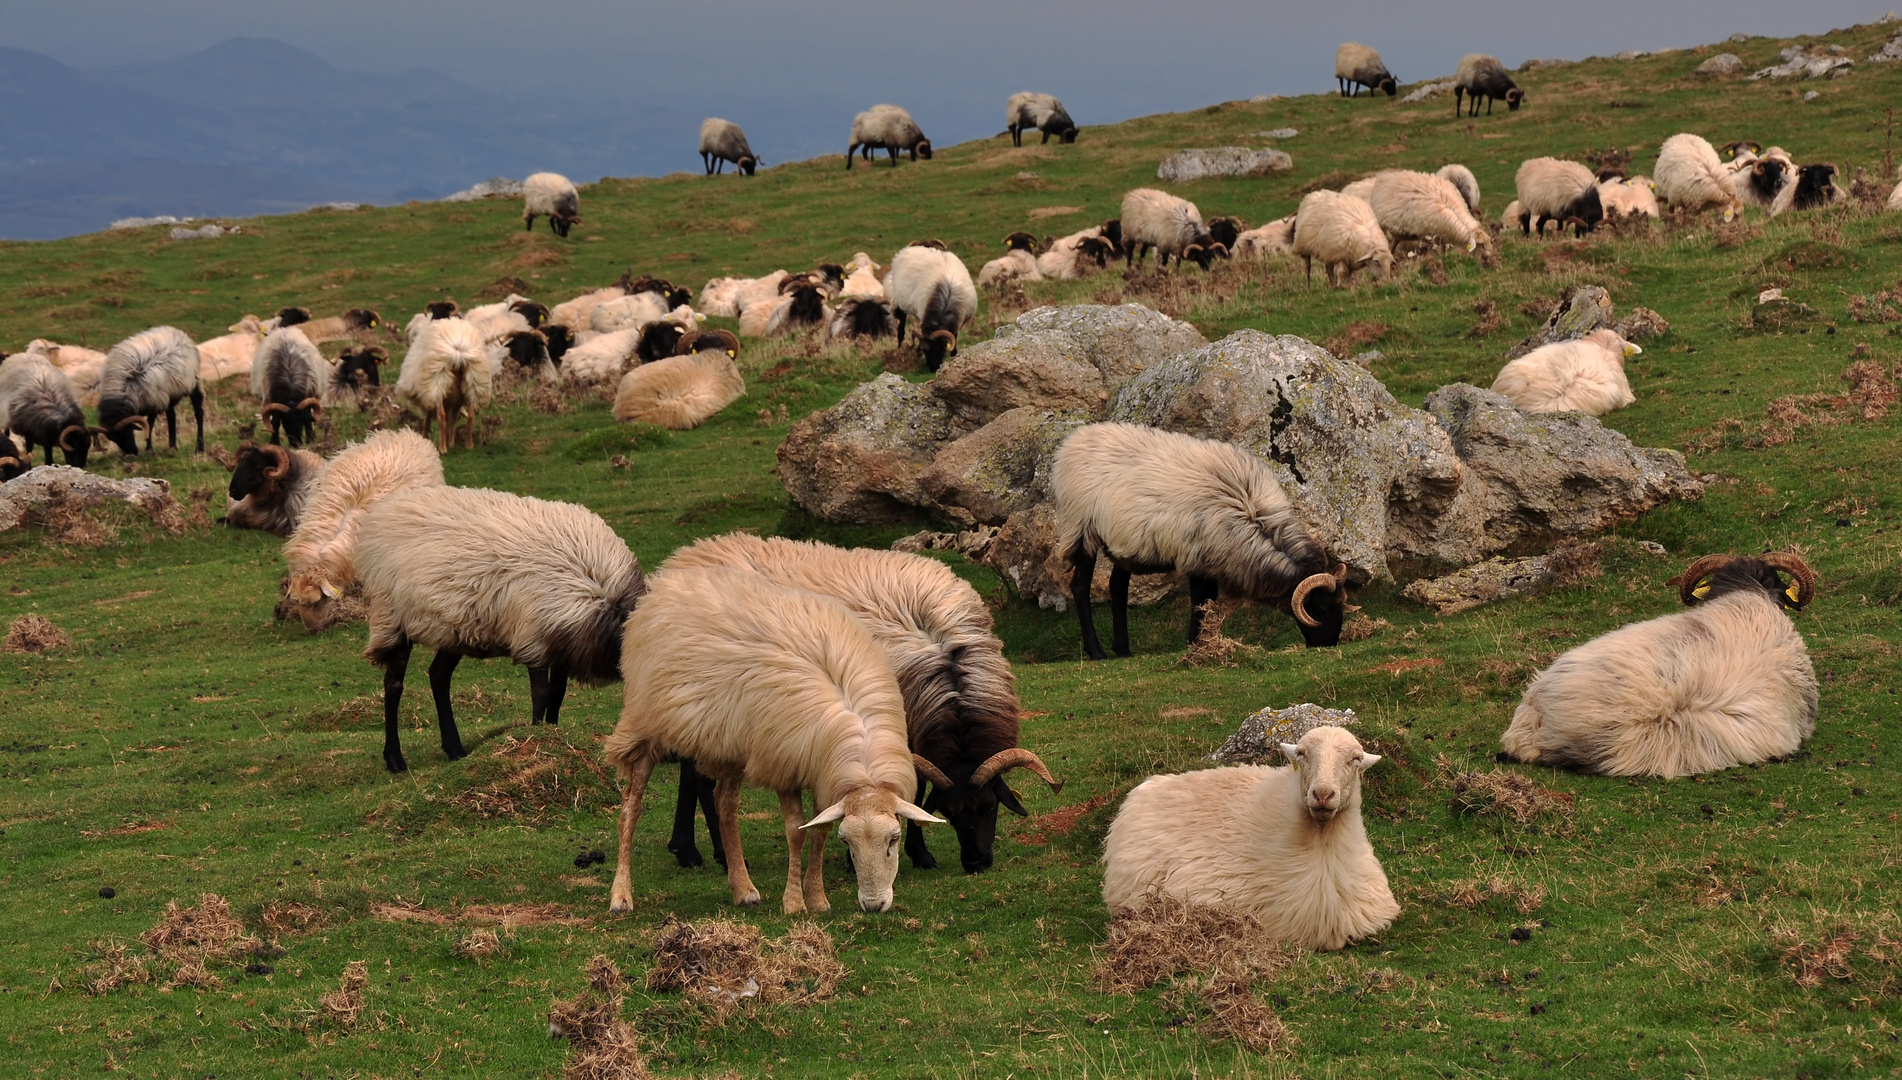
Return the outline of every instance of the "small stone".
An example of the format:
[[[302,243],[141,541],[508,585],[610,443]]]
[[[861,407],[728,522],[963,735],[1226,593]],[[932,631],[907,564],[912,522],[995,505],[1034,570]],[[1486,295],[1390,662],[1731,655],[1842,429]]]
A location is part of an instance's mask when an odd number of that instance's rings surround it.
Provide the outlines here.
[[[1820,92],[1812,90],[1805,93],[1803,97],[1803,102],[1810,102],[1820,97]]]
[[[1733,53],[1722,53],[1705,60],[1694,69],[1694,74],[1702,76],[1724,76],[1737,74],[1744,69],[1743,61]]]
[[[1541,1003],[1532,1003],[1529,1008],[1529,1014],[1534,1016],[1543,1015],[1546,1011],[1546,1006]]]
[[[1642,50],[1626,50],[1616,54],[1615,58],[1621,60],[1630,60],[1647,57],[1651,55],[1648,51]]]
[[[1157,172],[1158,179],[1170,183],[1180,183],[1213,177],[1257,177],[1293,171],[1294,165],[1291,157],[1282,150],[1227,147],[1187,149],[1170,156],[1161,163]]]
[[[1639,546],[1647,553],[1657,557],[1664,557],[1668,555],[1668,552],[1664,545],[1654,541],[1640,541]]]
[[[1730,43],[1743,43],[1752,40],[1752,35],[1741,33],[1737,33],[1730,36],[1727,40]]]
[[[1269,130],[1253,132],[1251,137],[1274,139],[1292,138],[1299,135],[1298,129],[1292,128],[1279,128]]]
[[[1701,813],[1708,817],[1713,817],[1715,813],[1714,809],[1710,804],[1706,803],[1700,806]]]
[[[1428,100],[1453,91],[1453,80],[1445,80],[1426,83],[1417,87],[1401,98],[1402,103],[1413,103]]]
[[[1843,528],[1850,527],[1852,523],[1850,518],[1838,518],[1835,523],[1836,527]]]
[[[98,897],[109,900],[116,898],[116,890],[112,887],[103,887],[98,890]]]
[[[1378,350],[1369,350],[1355,355],[1351,362],[1364,369],[1371,370],[1375,363],[1385,359],[1384,353]]]

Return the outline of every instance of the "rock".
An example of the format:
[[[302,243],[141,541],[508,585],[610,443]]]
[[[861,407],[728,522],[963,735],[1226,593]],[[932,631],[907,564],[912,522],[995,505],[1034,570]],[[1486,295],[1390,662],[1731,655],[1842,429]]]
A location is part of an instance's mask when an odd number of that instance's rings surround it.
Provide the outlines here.
[[[978,562],[995,540],[999,529],[994,526],[979,526],[973,529],[960,532],[921,531],[901,538],[893,543],[891,549],[898,552],[917,553],[932,550],[952,551]]]
[[[1298,129],[1292,128],[1279,128],[1270,130],[1259,131],[1251,133],[1251,137],[1274,139],[1292,138],[1299,135]]]
[[[1521,595],[1535,595],[1551,590],[1555,578],[1546,568],[1546,557],[1540,556],[1508,560],[1496,556],[1490,559],[1439,578],[1414,580],[1401,593],[1408,599],[1431,608],[1439,615],[1453,614],[1493,601]]]
[[[1795,301],[1783,295],[1779,288],[1764,291],[1752,311],[1752,323],[1754,328],[1764,331],[1774,331],[1788,328],[1816,319],[1820,313],[1809,305]]]
[[[1902,33],[1898,33],[1876,53],[1867,58],[1868,62],[1886,63],[1902,60]]]
[[[1354,582],[1388,578],[1389,516],[1398,509],[1415,518],[1434,519],[1452,507],[1462,470],[1446,432],[1428,414],[1399,403],[1371,374],[1300,338],[1242,330],[1204,349],[1157,363],[1122,388],[1108,419],[1143,424],[1238,444],[1266,461],[1291,500],[1305,512],[1332,557],[1345,563]]]
[[[1735,33],[1727,39],[1727,43],[1746,43],[1753,39],[1753,36],[1745,33]]]
[[[1828,76],[1838,77],[1854,64],[1848,57],[1833,54],[1826,50],[1819,53],[1807,52],[1803,46],[1793,46],[1784,50],[1779,54],[1784,63],[1758,70],[1747,78],[1751,80],[1792,78],[1799,76],[1812,79]]]
[[[1587,285],[1570,289],[1564,294],[1540,330],[1517,344],[1504,355],[1507,360],[1515,359],[1547,344],[1579,339],[1592,332],[1613,323],[1613,309],[1608,292],[1600,286]]]
[[[1086,421],[1086,417],[1075,413],[1065,414],[1027,406],[1009,410],[984,427],[947,445],[917,480],[926,497],[969,524],[1001,525],[1011,514],[1050,501],[1050,472],[1055,452],[1064,439]]]
[[[1139,304],[1131,303],[1113,306],[1097,305],[1044,306],[1027,312],[995,333],[1000,338],[1026,332],[1061,331],[1080,341],[1086,361],[1098,369],[1110,394],[1153,362],[1206,346],[1207,340],[1194,326]]]
[[[1385,359],[1384,353],[1378,350],[1369,350],[1357,354],[1351,358],[1351,362],[1364,369],[1371,371],[1375,363]]]
[[[1428,100],[1452,92],[1454,84],[1451,79],[1441,81],[1431,82],[1418,86],[1400,99],[1402,103],[1412,103]]]
[[[949,407],[925,388],[888,373],[860,386],[834,407],[796,423],[777,452],[777,473],[792,498],[808,512],[826,521],[861,524],[903,521],[928,502],[918,485],[918,477],[941,449],[958,435]]]
[[[1078,338],[1061,331],[1040,331],[995,338],[969,347],[948,361],[929,385],[930,392],[948,406],[956,422],[967,430],[981,426],[1010,410],[1028,407],[1099,415],[1107,408],[1109,393],[1100,372],[1088,361],[1086,348]]]
[[[1671,326],[1661,315],[1647,308],[1635,307],[1627,315],[1614,324],[1613,329],[1627,341],[1640,342],[1663,336],[1669,332]]]
[[[1813,101],[1821,96],[1820,92],[1811,89],[1804,94],[1802,100],[1806,103]]]
[[[179,225],[186,224],[193,219],[176,217],[171,215],[160,215],[152,217],[130,217],[113,220],[108,227],[113,230],[145,227],[153,225]]]
[[[1694,69],[1694,74],[1702,76],[1726,76],[1738,74],[1743,70],[1744,63],[1736,54],[1722,53],[1705,60]]]
[[[1286,152],[1274,149],[1257,149],[1230,147],[1185,149],[1162,161],[1157,172],[1158,179],[1170,183],[1179,183],[1219,176],[1258,177],[1291,171],[1294,167],[1292,159]]]
[[[1353,709],[1336,710],[1324,708],[1312,703],[1303,703],[1280,709],[1269,707],[1250,715],[1207,759],[1226,764],[1285,764],[1286,760],[1279,748],[1280,743],[1297,743],[1307,732],[1322,726],[1351,727],[1359,721]]]
[[[469,188],[444,197],[441,202],[461,202],[493,197],[513,197],[522,195],[523,182],[501,177],[497,177],[477,184]]]
[[[227,230],[216,224],[208,224],[196,229],[177,227],[170,230],[169,237],[173,240],[187,240],[203,238],[217,238],[225,234]],[[234,228],[228,231],[235,232],[239,231]]]
[[[168,521],[178,516],[178,505],[171,493],[171,485],[164,479],[139,477],[117,480],[64,465],[36,467],[0,486],[0,532],[15,528],[35,512],[50,506],[73,508],[86,507],[112,501],[124,502],[140,510],[156,521]]]
[[[1524,60],[1517,70],[1521,72],[1528,72],[1543,69],[1558,68],[1568,66],[1576,62],[1560,58],[1552,58],[1538,59]]]
[[[1647,57],[1651,55],[1650,51],[1640,50],[1625,50],[1616,54],[1615,59],[1622,60],[1632,60]]]

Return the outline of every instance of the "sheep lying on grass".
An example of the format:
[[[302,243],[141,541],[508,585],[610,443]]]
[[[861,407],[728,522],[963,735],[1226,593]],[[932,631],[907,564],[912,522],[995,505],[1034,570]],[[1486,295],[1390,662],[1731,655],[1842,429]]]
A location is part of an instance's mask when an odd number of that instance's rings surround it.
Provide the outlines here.
[[[257,446],[246,443],[238,453],[228,488],[226,520],[231,527],[264,531],[280,536],[290,536],[296,528],[304,507],[326,469],[326,463],[320,455],[306,450],[286,450],[276,445]]]
[[[1692,133],[1680,133],[1669,138],[1662,144],[1653,177],[1657,196],[1667,205],[1696,212],[1711,206],[1723,206],[1723,221],[1730,222],[1740,210],[1740,200],[1734,188],[1731,176],[1708,141]]]
[[[1635,400],[1624,370],[1624,360],[1643,351],[1610,329],[1600,329],[1582,339],[1547,344],[1509,362],[1498,375],[1491,389],[1511,399],[1525,413],[1575,411],[1598,417],[1632,404]]]
[[[1006,254],[983,264],[977,277],[979,287],[997,287],[1016,280],[1041,281],[1044,276],[1039,268],[1036,237],[1019,230],[1004,238]]]
[[[621,378],[611,412],[617,421],[646,423],[675,430],[695,428],[745,394],[745,382],[734,361],[733,352],[721,347],[720,332],[696,336],[692,352],[632,368]]]

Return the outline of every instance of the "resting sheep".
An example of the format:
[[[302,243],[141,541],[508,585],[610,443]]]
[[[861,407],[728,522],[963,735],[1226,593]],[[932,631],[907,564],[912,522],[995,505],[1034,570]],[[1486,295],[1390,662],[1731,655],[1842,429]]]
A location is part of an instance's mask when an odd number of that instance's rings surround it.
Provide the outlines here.
[[[564,359],[563,370],[567,378],[584,383],[618,381],[628,369],[630,362],[637,359],[637,351],[643,329],[626,329],[598,335],[568,351]]]
[[[380,345],[351,347],[340,354],[336,367],[332,370],[329,385],[328,396],[332,401],[357,400],[360,406],[364,403],[361,395],[364,390],[381,385],[381,366],[389,361],[387,353]]]
[[[1483,54],[1469,54],[1460,60],[1454,80],[1456,103],[1456,118],[1462,113],[1462,98],[1471,97],[1470,116],[1477,116],[1480,99],[1485,98],[1489,117],[1495,100],[1504,100],[1510,111],[1517,111],[1525,100],[1525,93],[1518,88],[1497,58]]]
[[[180,399],[189,398],[197,425],[197,452],[204,452],[204,396],[198,380],[200,358],[193,340],[175,328],[163,325],[137,334],[115,345],[107,354],[100,380],[99,418],[107,436],[127,455],[137,455],[136,427],[146,428],[148,452],[152,449],[152,428],[161,410],[167,415],[169,448],[176,450],[176,406]]]
[[[716,347],[637,366],[627,371],[618,385],[611,412],[616,421],[646,423],[674,430],[687,430],[699,426],[745,394],[745,383],[730,352]]]
[[[877,273],[882,267],[864,252],[857,252],[844,269],[848,272],[841,282],[839,293],[841,298],[860,297],[882,298],[884,294],[883,284]]]
[[[1377,174],[1368,201],[1383,232],[1392,239],[1406,237],[1458,246],[1469,252],[1479,250],[1482,257],[1492,250],[1492,236],[1471,213],[1464,197],[1452,183],[1436,175],[1404,170],[1388,170]]]
[[[1003,240],[1007,250],[1003,256],[986,262],[981,268],[976,282],[981,287],[1001,286],[1017,280],[1040,281],[1043,277],[1038,264],[1036,238],[1019,230],[1010,234]]]
[[[1813,596],[1815,575],[1797,555],[1770,552],[1756,557],[1704,556],[1673,580],[1689,610],[1625,626],[1569,650],[1531,681],[1500,745],[1517,760],[1606,775],[1676,777],[1704,773],[1793,754],[1814,730],[1819,688],[1803,639],[1784,612],[1803,609]],[[1779,573],[1789,574],[1794,583],[1786,586]]]
[[[976,287],[963,263],[952,252],[914,244],[895,253],[885,285],[886,295],[897,315],[897,335],[902,345],[907,318],[916,318],[920,350],[928,370],[936,372],[947,357],[957,354],[957,337],[966,323],[975,317],[978,299]]]
[[[364,331],[374,329],[381,325],[380,315],[372,309],[352,309],[340,315],[313,319],[306,308],[286,308],[279,311],[276,327],[266,327],[267,330],[294,327],[315,345],[352,337]]]
[[[1527,413],[1575,411],[1598,417],[1635,402],[1624,369],[1624,360],[1643,351],[1637,345],[1627,341],[1610,329],[1599,329],[1581,339],[1547,344],[1509,362],[1498,375],[1491,389],[1511,399],[1518,408]]]
[[[1237,766],[1150,777],[1132,791],[1112,822],[1105,842],[1103,898],[1112,911],[1135,907],[1159,892],[1192,904],[1232,908],[1255,917],[1274,940],[1316,950],[1333,950],[1391,927],[1400,910],[1366,832],[1361,813],[1362,774],[1380,760],[1343,727],[1321,726],[1307,732],[1296,745],[1279,744],[1291,767]]]
[[[63,345],[44,339],[34,339],[28,343],[25,352],[41,355],[70,378],[81,406],[97,407],[99,398],[99,384],[103,371],[106,354],[86,347],[68,344]]]
[[[1603,213],[1607,218],[1618,217],[1630,218],[1641,217],[1658,218],[1660,214],[1654,184],[1648,177],[1634,177],[1604,180],[1596,184]]]
[[[316,453],[303,450],[287,450],[275,445],[257,446],[247,442],[238,452],[228,489],[226,521],[231,527],[264,531],[283,537],[289,536],[296,528],[304,507],[326,468],[325,460]]]
[[[930,160],[933,153],[931,144],[906,109],[890,105],[876,105],[871,109],[858,114],[853,123],[850,143],[845,160],[848,171],[853,167],[855,153],[862,150],[867,161],[873,160],[875,149],[888,150],[892,166],[896,167],[900,151],[907,151],[914,162],[920,159]]]
[[[1336,76],[1341,97],[1355,96],[1361,86],[1369,88],[1370,96],[1376,91],[1383,92],[1392,98],[1397,91],[1397,83],[1375,49],[1353,42],[1347,42],[1338,47],[1336,59]]]
[[[23,448],[16,448],[10,440],[0,445],[0,452],[20,459],[15,464],[30,467],[32,452],[36,444],[43,448],[47,466],[53,464],[53,448],[58,446],[67,465],[83,469],[100,429],[88,428],[71,380],[40,353],[27,352],[0,359],[0,432],[9,431],[24,442]]]
[[[722,173],[726,162],[735,163],[737,173],[751,176],[755,174],[759,161],[752,151],[743,131],[738,125],[720,118],[708,118],[703,123],[700,131],[699,152],[708,175]]]
[[[746,337],[779,336],[802,328],[827,325],[832,313],[825,303],[823,289],[811,280],[788,278],[784,293],[774,299],[757,301],[740,311],[739,334]]]
[[[1052,95],[1026,91],[1014,94],[1007,100],[1006,113],[1007,129],[1011,135],[1013,146],[1021,146],[1021,136],[1024,131],[1039,130],[1043,133],[1041,143],[1047,143],[1052,134],[1058,136],[1061,144],[1074,144],[1079,131],[1060,101]]]
[[[1121,231],[1127,267],[1146,256],[1152,246],[1157,252],[1159,265],[1166,268],[1172,255],[1179,261],[1192,261],[1207,271],[1214,257],[1229,258],[1229,249],[1213,240],[1195,204],[1157,189],[1138,188],[1125,193],[1121,205]]]
[[[1345,287],[1360,268],[1371,268],[1374,279],[1379,280],[1391,273],[1394,263],[1388,240],[1371,206],[1363,199],[1328,191],[1314,191],[1303,197],[1295,216],[1291,251],[1305,260],[1308,282],[1312,282],[1312,263],[1317,258],[1322,261],[1330,284]],[[1336,267],[1342,268],[1337,282]]]
[[[1039,273],[1046,278],[1065,280],[1077,279],[1106,268],[1110,259],[1116,254],[1116,246],[1103,232],[1101,226],[1094,226],[1069,235],[1049,241],[1036,261]]]
[[[1295,216],[1289,216],[1241,233],[1236,239],[1233,251],[1235,258],[1246,260],[1261,260],[1275,256],[1292,254],[1295,228]]]
[[[229,328],[229,333],[198,343],[200,366],[199,376],[201,385],[214,384],[233,375],[252,372],[257,349],[268,333],[255,315],[247,314]]]
[[[438,448],[445,453],[454,439],[454,428],[459,417],[467,416],[466,448],[474,449],[478,413],[493,399],[493,377],[486,344],[479,331],[465,320],[455,317],[432,321],[407,353],[394,392],[397,399],[416,409],[423,416],[425,438],[433,422],[440,422]]]
[[[1596,225],[1603,217],[1603,208],[1597,193],[1597,176],[1591,169],[1579,163],[1547,157],[1540,157],[1524,161],[1514,177],[1520,206],[1519,223],[1523,233],[1529,236],[1535,229],[1541,238],[1547,221],[1559,221],[1561,230],[1576,217],[1581,233]]]
[[[374,431],[360,443],[350,445],[334,457],[318,479],[282,552],[289,569],[286,596],[309,629],[327,625],[329,606],[356,584],[355,557],[357,531],[368,508],[392,493],[417,487],[439,487],[444,483],[440,455],[428,439],[412,430]]]
[[[1760,152],[1743,151],[1732,158],[1727,171],[1734,191],[1743,203],[1768,208],[1774,206],[1781,193],[1797,181],[1797,169],[1789,155],[1780,148],[1774,147]]]
[[[1661,147],[1653,177],[1657,196],[1667,205],[1695,213],[1711,206],[1723,206],[1723,221],[1730,222],[1740,210],[1740,201],[1733,187],[1732,178],[1708,141],[1692,133],[1680,133],[1667,139]]]
[[[1844,194],[1832,179],[1837,170],[1833,164],[1815,163],[1799,166],[1794,183],[1786,185],[1778,194],[1770,210],[1771,217],[1793,210],[1801,211],[1834,204],[1844,199]]]
[[[330,368],[314,344],[293,326],[272,331],[264,340],[256,352],[251,378],[252,391],[263,403],[263,418],[271,429],[270,442],[277,445],[281,435],[293,449],[314,437],[316,421],[321,417],[325,389],[331,373]]]
[[[826,333],[830,339],[849,338],[875,339],[886,336],[896,336],[897,322],[889,304],[881,298],[855,296],[845,298],[834,311]]]
[[[578,193],[574,184],[565,177],[551,172],[537,172],[523,181],[525,231],[532,231],[535,217],[542,216],[547,218],[552,232],[566,239],[572,226],[580,222]]]
[[[1902,179],[1899,179],[1897,186],[1893,189],[1886,202],[1886,208],[1891,211],[1902,211]],[[1902,178],[1902,170],[1898,170],[1898,177]]]

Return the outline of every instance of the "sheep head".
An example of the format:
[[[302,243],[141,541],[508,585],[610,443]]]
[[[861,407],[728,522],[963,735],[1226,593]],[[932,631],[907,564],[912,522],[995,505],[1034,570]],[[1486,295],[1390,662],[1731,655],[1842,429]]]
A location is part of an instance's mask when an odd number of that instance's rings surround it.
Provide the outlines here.
[[[1014,250],[1021,250],[1034,255],[1038,252],[1038,241],[1033,235],[1022,231],[1016,231],[1006,236],[1003,241],[1007,251]]]
[[[913,152],[914,160],[919,159],[930,160],[933,155],[932,145],[928,139],[920,139],[914,147]]]
[[[1337,818],[1357,814],[1360,806],[1361,778],[1365,770],[1380,760],[1382,756],[1366,752],[1356,737],[1343,728],[1323,725],[1310,731],[1296,744],[1280,743],[1279,747],[1294,765],[1299,774],[1305,808],[1313,822],[1324,827]]]
[[[850,791],[803,826],[808,829],[838,823],[840,836],[850,851],[858,880],[860,909],[871,912],[888,911],[893,904],[893,885],[898,869],[903,828],[901,819],[922,823],[945,823],[940,818],[906,800],[888,787],[868,783]]]
[[[1382,78],[1375,88],[1391,97],[1396,95],[1397,91],[1397,82],[1393,77],[1389,76]]]
[[[1346,567],[1338,563],[1333,573],[1313,573],[1297,584],[1288,600],[1288,610],[1298,623],[1308,648],[1337,646],[1346,613],[1359,609],[1348,604],[1346,598]]]
[[[1075,144],[1079,132],[1075,126],[1071,126],[1062,131],[1059,137],[1061,144]]]
[[[100,438],[105,433],[103,429],[89,428],[83,425],[76,424],[64,427],[57,437],[56,442],[67,464],[82,469],[91,450],[104,448],[100,445]],[[0,440],[0,452],[9,452],[12,447],[10,440]]]
[[[925,337],[921,345],[921,351],[926,361],[928,370],[935,372],[941,367],[947,357],[957,355],[957,337],[952,331],[940,329],[932,332]]]
[[[1705,555],[1696,560],[1682,573],[1667,582],[1679,588],[1681,601],[1687,606],[1696,606],[1732,592],[1760,589],[1787,610],[1801,610],[1813,599],[1816,575],[1799,556],[1788,552],[1770,552],[1759,556],[1738,558],[1725,554]],[[1786,586],[1779,574],[1788,574],[1793,581]]]
[[[737,168],[742,174],[750,176],[755,175],[756,168],[759,163],[757,158],[751,155],[742,155],[736,163]]]
[[[237,501],[256,495],[268,501],[276,492],[278,483],[288,475],[291,463],[290,455],[283,448],[273,445],[262,446],[246,445],[240,448],[233,470],[228,490],[229,499]]]
[[[962,867],[968,875],[980,872],[992,866],[998,808],[1002,806],[1022,818],[1029,814],[1003,776],[1013,768],[1027,768],[1058,792],[1063,786],[1032,751],[1019,747],[1001,750],[982,761],[947,755],[943,769],[919,753],[912,756],[918,774],[934,786],[925,801],[925,808],[943,816],[957,834]]]
[[[1517,111],[1527,98],[1520,88],[1515,87],[1507,91],[1505,98],[1510,111]]]

